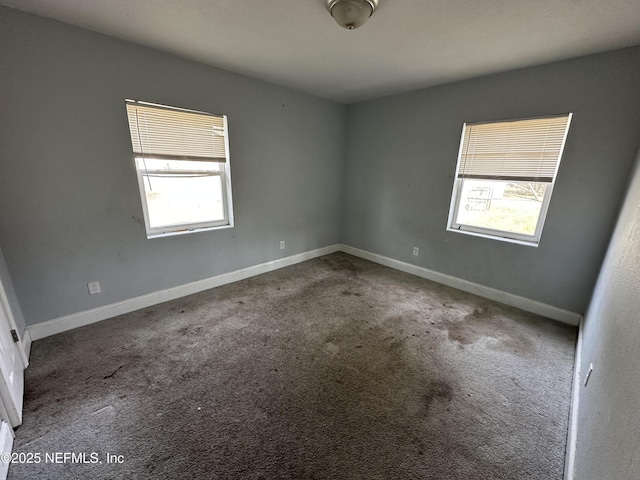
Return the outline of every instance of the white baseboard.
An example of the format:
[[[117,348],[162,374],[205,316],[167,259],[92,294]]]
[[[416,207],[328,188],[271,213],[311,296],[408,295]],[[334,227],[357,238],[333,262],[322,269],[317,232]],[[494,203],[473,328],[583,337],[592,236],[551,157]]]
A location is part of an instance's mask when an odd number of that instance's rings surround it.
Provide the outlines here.
[[[154,305],[255,276],[335,252],[340,250],[339,244],[326,247],[279,259],[193,282],[187,284],[129,299],[119,302],[72,314],[28,326],[26,331],[34,341],[66,331]]]
[[[24,336],[24,348],[28,358],[31,342],[59,333],[178,298],[282,268],[321,256],[340,251],[455,288],[572,325],[578,325],[582,315],[542,303],[417,266],[345,245],[336,244],[212,277],[164,290],[151,293],[119,302],[72,314],[28,326]]]
[[[582,315],[533,300],[472,282],[421,267],[345,245],[340,245],[340,250],[346,253],[411,274],[473,294],[552,319],[575,326],[580,322]]]
[[[575,474],[575,457],[578,434],[578,415],[581,386],[581,375],[583,336],[583,320],[581,320],[578,331],[578,335],[574,363],[574,370],[572,390],[570,413],[565,462],[565,467],[564,480],[574,480]]]

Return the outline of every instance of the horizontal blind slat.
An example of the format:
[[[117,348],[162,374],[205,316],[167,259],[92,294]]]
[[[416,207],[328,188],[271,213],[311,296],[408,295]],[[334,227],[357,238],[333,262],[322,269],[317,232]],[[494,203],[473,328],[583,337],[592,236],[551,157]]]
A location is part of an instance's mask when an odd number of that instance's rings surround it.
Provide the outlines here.
[[[191,161],[197,161],[214,162],[218,163],[222,162],[226,162],[226,158],[203,157],[199,156],[183,155],[168,155],[158,154],[146,155],[146,157],[143,157],[137,153],[136,158],[145,158],[149,160],[155,159],[158,160],[168,160]]]

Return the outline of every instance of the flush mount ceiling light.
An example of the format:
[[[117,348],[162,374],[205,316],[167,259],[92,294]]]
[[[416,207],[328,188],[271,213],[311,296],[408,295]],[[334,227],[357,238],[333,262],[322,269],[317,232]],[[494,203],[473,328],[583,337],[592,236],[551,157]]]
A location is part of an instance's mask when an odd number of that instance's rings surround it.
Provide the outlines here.
[[[328,10],[337,23],[344,28],[351,30],[359,27],[364,24],[373,13],[378,5],[379,0],[326,0]]]

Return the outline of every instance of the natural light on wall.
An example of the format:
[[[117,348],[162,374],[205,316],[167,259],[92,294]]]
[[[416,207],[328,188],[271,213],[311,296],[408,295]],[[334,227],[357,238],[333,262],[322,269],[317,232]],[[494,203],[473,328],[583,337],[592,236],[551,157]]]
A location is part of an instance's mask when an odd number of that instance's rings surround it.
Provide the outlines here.
[[[191,232],[231,226],[233,222],[228,146],[227,121],[226,116],[181,109],[131,100],[127,100],[126,105],[145,222],[147,237],[152,237]]]
[[[448,229],[461,232],[537,246],[540,241],[543,227],[572,115],[566,114],[556,116],[499,122],[464,124],[448,222]]]

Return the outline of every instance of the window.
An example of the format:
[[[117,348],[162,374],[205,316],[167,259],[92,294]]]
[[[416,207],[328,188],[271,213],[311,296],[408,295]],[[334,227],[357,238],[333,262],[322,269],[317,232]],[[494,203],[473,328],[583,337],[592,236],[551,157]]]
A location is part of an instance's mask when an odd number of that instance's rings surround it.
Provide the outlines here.
[[[572,114],[502,122],[464,124],[447,230],[456,231],[537,246],[539,242]]]
[[[229,162],[227,121],[226,116],[206,113],[131,100],[127,100],[126,105],[137,174],[148,238],[172,234],[184,233],[233,225],[230,169]]]

